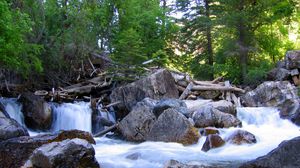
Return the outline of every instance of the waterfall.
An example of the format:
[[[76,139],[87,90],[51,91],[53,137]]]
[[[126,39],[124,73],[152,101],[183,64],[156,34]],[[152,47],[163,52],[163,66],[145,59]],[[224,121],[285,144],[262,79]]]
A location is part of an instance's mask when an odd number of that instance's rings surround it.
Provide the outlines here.
[[[6,111],[9,115],[10,117],[14,119],[20,124],[24,126],[25,126],[23,113],[21,112],[22,106],[21,104],[17,102],[17,99],[13,98],[0,98],[0,102],[4,105]]]
[[[76,129],[91,132],[92,125],[91,121],[92,111],[90,107],[90,103],[86,102],[77,102],[73,103],[69,103],[57,104],[52,104],[53,116],[52,132],[53,131],[65,130]]]

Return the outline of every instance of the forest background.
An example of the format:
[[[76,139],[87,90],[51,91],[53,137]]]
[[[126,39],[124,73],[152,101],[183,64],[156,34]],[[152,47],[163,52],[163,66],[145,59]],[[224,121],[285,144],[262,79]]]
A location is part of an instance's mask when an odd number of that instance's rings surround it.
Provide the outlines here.
[[[53,85],[62,85],[63,81],[69,81],[76,80],[76,74],[92,54],[107,55],[115,64],[113,72],[131,69],[137,69],[133,72],[139,73],[144,67],[155,66],[165,67],[176,70],[191,73],[195,79],[209,80],[222,75],[236,84],[255,85],[264,80],[268,71],[273,68],[278,61],[283,59],[287,50],[300,49],[300,2],[296,0],[0,0],[0,64],[1,68],[21,75],[26,81],[41,81]]]

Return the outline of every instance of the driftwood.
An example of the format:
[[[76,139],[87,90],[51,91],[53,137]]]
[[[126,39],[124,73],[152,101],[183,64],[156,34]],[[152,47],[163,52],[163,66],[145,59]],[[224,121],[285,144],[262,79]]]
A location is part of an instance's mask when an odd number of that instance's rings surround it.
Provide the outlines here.
[[[230,86],[231,87],[221,86],[193,86],[192,89],[192,91],[233,91],[238,92],[245,93],[245,90],[238,88]]]
[[[183,92],[179,98],[181,100],[186,98],[186,96],[187,98],[193,86],[193,84],[191,81],[189,84]]]
[[[118,123],[115,124],[102,131],[100,131],[100,132],[93,135],[95,137],[100,137],[106,134],[107,133],[112,131],[117,128],[118,124]]]

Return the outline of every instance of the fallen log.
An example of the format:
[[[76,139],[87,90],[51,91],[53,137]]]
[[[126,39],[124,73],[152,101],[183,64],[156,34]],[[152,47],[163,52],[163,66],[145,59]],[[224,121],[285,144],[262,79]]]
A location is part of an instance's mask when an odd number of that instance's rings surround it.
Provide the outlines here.
[[[117,123],[113,125],[102,131],[100,131],[100,132],[93,135],[95,137],[100,137],[104,135],[109,132],[110,132],[115,129],[116,129],[119,123]]]
[[[189,94],[193,86],[193,84],[191,81],[189,84],[183,92],[179,98],[181,100],[186,99],[184,98],[188,97]]]
[[[245,93],[245,90],[238,88],[234,87],[230,86],[232,87],[220,86],[202,86],[197,85],[193,86],[191,90],[194,91],[233,91],[238,92]]]

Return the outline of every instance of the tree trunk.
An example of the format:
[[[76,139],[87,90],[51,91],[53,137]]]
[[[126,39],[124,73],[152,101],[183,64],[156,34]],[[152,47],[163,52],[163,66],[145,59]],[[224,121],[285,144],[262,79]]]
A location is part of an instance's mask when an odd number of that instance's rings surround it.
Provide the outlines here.
[[[244,18],[239,18],[238,25],[237,24],[238,38],[238,48],[240,60],[241,74],[242,79],[242,83],[244,83],[246,82],[247,70],[247,66],[248,54],[249,52],[246,40],[247,30],[247,28],[243,19]],[[242,12],[244,9],[244,3],[242,0],[239,5],[239,10]]]
[[[211,23],[210,21],[206,28],[206,34],[207,46],[208,62],[212,69],[212,72],[210,72],[210,77],[209,77],[212,81],[214,78],[213,63],[214,63],[213,54],[212,42],[211,31]],[[205,6],[205,14],[208,20],[209,19],[211,22],[210,17],[210,11],[209,0],[204,0]]]

